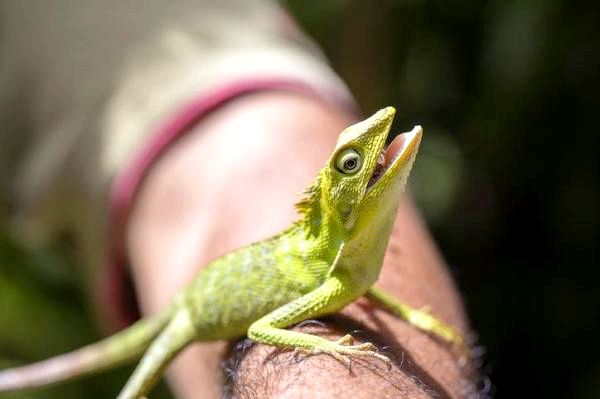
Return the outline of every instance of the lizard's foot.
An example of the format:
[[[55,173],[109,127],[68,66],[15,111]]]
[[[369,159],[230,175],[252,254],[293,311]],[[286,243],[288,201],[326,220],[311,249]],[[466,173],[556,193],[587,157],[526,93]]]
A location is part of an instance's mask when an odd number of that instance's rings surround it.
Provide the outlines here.
[[[430,313],[428,307],[426,307],[419,309],[404,309],[404,315],[408,323],[441,339],[457,347],[464,355],[469,355],[468,347],[465,344],[461,334],[457,330],[434,317]]]
[[[431,315],[427,309],[423,309],[419,310],[412,310],[407,313],[407,321],[411,324],[425,331],[427,331],[450,343],[458,345],[462,345],[463,341],[461,335],[452,327],[437,319]]]
[[[328,354],[349,368],[351,368],[351,357],[366,358],[376,358],[383,362],[391,369],[391,362],[389,358],[377,352],[376,346],[369,342],[355,345],[352,345],[354,341],[352,335],[346,335],[333,342],[329,342],[321,347],[311,349],[303,348],[296,348],[295,352],[309,355],[324,354]]]

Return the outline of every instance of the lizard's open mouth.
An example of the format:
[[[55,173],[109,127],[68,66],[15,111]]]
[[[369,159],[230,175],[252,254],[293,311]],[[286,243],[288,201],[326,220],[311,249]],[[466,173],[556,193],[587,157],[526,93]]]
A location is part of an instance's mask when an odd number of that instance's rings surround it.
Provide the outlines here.
[[[371,178],[367,185],[367,189],[371,188],[383,176],[390,170],[409,160],[417,148],[422,133],[422,129],[420,126],[416,126],[409,132],[403,133],[394,138],[387,148],[383,149],[379,156]]]

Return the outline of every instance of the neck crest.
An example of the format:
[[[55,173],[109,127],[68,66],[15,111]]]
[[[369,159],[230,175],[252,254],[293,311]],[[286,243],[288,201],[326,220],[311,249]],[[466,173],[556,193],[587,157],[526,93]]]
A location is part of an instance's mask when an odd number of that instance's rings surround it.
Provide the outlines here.
[[[321,203],[322,185],[322,175],[319,173],[313,183],[309,187],[304,190],[302,199],[294,205],[301,216],[301,218],[299,222],[306,231],[309,237],[317,237],[322,221],[322,208]]]

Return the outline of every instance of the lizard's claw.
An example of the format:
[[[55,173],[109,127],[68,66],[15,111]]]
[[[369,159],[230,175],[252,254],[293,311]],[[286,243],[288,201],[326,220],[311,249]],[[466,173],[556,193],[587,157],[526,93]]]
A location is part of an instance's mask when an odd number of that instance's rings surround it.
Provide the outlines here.
[[[295,352],[309,355],[324,354],[328,354],[350,369],[351,367],[351,357],[364,358],[376,358],[383,362],[391,369],[391,362],[389,358],[377,352],[377,349],[375,345],[369,342],[355,345],[352,345],[354,341],[352,335],[346,335],[334,342],[331,342],[321,347],[311,349],[303,348],[296,348]]]

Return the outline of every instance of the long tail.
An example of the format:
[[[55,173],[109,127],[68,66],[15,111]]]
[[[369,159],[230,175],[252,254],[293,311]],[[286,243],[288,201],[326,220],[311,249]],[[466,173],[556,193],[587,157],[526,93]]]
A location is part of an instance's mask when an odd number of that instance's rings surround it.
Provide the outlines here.
[[[0,393],[44,386],[94,373],[121,365],[139,358],[152,341],[161,331],[170,319],[172,313],[169,309],[149,318],[140,320],[130,327],[108,338],[77,350],[29,365],[0,371]]]

